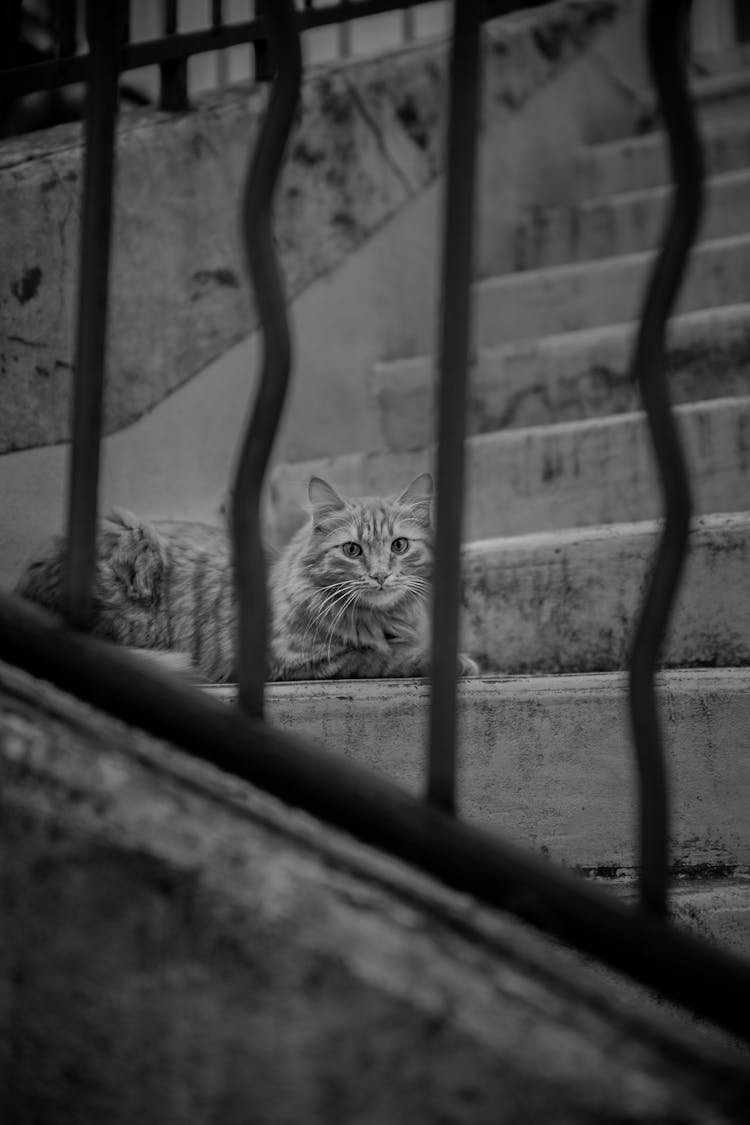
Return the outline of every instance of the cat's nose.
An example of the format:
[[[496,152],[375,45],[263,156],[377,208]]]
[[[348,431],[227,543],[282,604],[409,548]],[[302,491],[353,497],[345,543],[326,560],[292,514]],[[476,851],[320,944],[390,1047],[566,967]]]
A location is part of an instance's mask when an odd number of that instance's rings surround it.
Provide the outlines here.
[[[383,587],[390,573],[386,571],[378,571],[376,572],[371,572],[370,575],[371,578],[378,583],[381,588]]]

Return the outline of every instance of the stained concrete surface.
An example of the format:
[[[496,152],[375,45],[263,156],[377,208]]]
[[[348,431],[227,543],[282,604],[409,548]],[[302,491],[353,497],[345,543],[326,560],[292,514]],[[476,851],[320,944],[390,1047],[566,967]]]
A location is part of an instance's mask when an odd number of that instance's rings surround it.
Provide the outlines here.
[[[471,437],[466,444],[466,484],[463,535],[466,540],[655,518],[663,512],[663,502],[647,424],[643,413],[629,413],[548,425],[491,432]],[[750,396],[686,404],[674,411],[686,451],[695,513],[750,509]],[[311,475],[322,476],[348,496],[396,495],[418,474],[434,468],[434,448],[430,445],[417,451],[361,453],[278,466],[271,474],[269,494],[276,541],[284,544],[306,517],[306,486]]]
[[[638,410],[641,402],[630,371],[637,327],[635,323],[621,323],[478,349],[474,365],[469,370],[468,434],[578,420]],[[742,303],[697,310],[672,318],[667,327],[666,365],[673,404],[750,394],[750,304]],[[378,411],[381,448],[394,451],[416,450],[432,443],[436,430],[436,375],[434,358],[426,356],[375,364],[371,381],[372,399]]]
[[[750,1094],[750,1071],[731,1040],[658,1007],[651,997],[603,974],[504,915],[492,913],[232,779],[81,705],[37,681],[0,665],[0,838],[0,996],[0,1104],[4,1120],[19,1125],[221,1122],[418,1122],[591,1122],[669,1121],[706,1124],[743,1121]]]
[[[462,815],[570,867],[625,875],[636,867],[636,775],[628,720],[626,679],[623,673],[521,677],[484,677],[459,683],[459,806]],[[750,672],[745,669],[699,669],[660,673],[658,695],[672,798],[670,853],[678,870],[748,870],[750,849],[746,794],[750,791]],[[270,723],[313,739],[318,745],[375,769],[415,794],[424,791],[429,688],[425,681],[382,680],[268,685],[266,696]],[[209,688],[210,694],[231,702],[236,694],[233,687]]]

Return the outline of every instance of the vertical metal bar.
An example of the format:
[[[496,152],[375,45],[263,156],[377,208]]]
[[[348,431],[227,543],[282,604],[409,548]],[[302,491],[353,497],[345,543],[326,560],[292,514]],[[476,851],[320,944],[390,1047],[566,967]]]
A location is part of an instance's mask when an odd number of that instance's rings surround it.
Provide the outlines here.
[[[0,6],[0,68],[7,68],[15,66],[20,38],[21,14],[21,0],[5,0]]]
[[[654,672],[686,557],[691,509],[691,499],[684,454],[672,412],[664,362],[665,325],[674,305],[700,221],[703,199],[703,158],[688,91],[684,57],[685,36],[690,0],[675,0],[670,4],[649,0],[646,30],[649,61],[667,133],[675,191],[662,247],[648,284],[633,359],[633,372],[640,390],[658,466],[665,507],[665,521],[642,606],[629,660],[630,711],[639,774],[640,824],[641,900],[644,909],[657,916],[665,914],[667,903],[669,811],[663,751],[654,685]]]
[[[216,81],[217,85],[220,89],[226,86],[228,79],[228,63],[226,51],[220,50],[215,53],[216,67]],[[223,26],[224,13],[223,12],[223,0],[211,0],[211,23],[212,29],[217,30]]]
[[[414,41],[416,33],[416,22],[414,9],[407,5],[402,14],[402,37],[404,42],[408,44]]]
[[[351,25],[348,19],[344,18],[338,25],[338,54],[340,58],[350,58],[352,47],[352,32]],[[341,0],[342,7],[348,7],[350,4],[350,0]]]
[[[243,198],[241,216],[248,269],[255,294],[261,327],[263,352],[259,385],[239,461],[232,496],[232,522],[235,578],[238,606],[238,632],[237,675],[239,704],[252,715],[262,716],[267,638],[267,605],[260,515],[263,480],[284,404],[291,363],[291,345],[284,290],[273,243],[272,224],[273,197],[299,100],[301,81],[301,45],[293,0],[272,0],[265,13],[273,56],[278,63],[267,109],[251,161]]]
[[[188,58],[166,60],[160,64],[160,95],[159,104],[161,109],[176,112],[182,111],[188,108]],[[178,0],[164,0],[163,23],[163,34],[174,35],[178,29]]]
[[[252,48],[253,56],[253,74],[256,82],[267,82],[273,78],[273,63],[268,36],[254,41]],[[255,0],[255,17],[267,20],[266,12],[269,5],[269,0]]]
[[[471,295],[478,116],[480,89],[480,34],[481,0],[454,0],[446,193],[444,215],[439,360],[440,373],[437,470],[436,558],[433,597],[432,676],[427,795],[430,802],[451,813],[455,810],[456,675],[460,593],[460,547],[464,474],[464,438],[471,323]]]
[[[57,0],[56,9],[56,36],[57,56],[62,57],[74,55],[77,49],[77,0]]]
[[[102,395],[105,360],[114,158],[115,125],[118,101],[118,70],[122,30],[123,0],[115,0],[105,7],[99,0],[86,0],[86,31],[90,54],[85,116],[85,153],[80,244],[72,441],[68,491],[68,556],[66,578],[67,619],[77,628],[86,628],[91,620],[102,413]]]

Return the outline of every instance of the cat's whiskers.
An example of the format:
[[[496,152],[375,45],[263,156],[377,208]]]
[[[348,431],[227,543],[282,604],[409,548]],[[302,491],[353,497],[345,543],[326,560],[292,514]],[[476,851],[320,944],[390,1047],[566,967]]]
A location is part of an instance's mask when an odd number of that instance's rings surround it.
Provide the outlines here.
[[[335,593],[326,596],[322,603],[318,603],[316,599],[312,599],[314,610],[309,618],[300,642],[303,647],[311,630],[315,630],[316,634],[320,632],[321,622],[325,621],[330,613],[342,599],[346,598],[349,592],[348,588],[343,590],[337,586]]]
[[[315,614],[309,620],[302,638],[301,644],[304,644],[310,630],[318,627],[318,623],[332,612],[341,601],[345,600],[347,596],[357,584],[353,579],[336,583],[322,589],[333,589],[333,593],[327,594],[321,603],[317,605]]]
[[[327,662],[330,663],[331,653],[331,648],[333,641],[333,635],[339,621],[346,613],[349,608],[357,603],[361,595],[361,589],[355,589],[350,595],[349,599],[343,605],[334,618],[327,635]]]
[[[429,594],[431,589],[431,584],[426,580],[418,576],[405,576],[403,580],[403,585],[406,591],[418,597],[422,597],[426,598]]]

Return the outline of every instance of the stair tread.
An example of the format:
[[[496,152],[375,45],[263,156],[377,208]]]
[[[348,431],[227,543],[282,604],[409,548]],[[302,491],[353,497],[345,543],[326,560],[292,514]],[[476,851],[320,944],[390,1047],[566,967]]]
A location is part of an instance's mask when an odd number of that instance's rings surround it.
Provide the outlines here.
[[[538,279],[578,276],[605,271],[632,263],[647,263],[654,258],[658,248],[648,249],[613,255],[604,258],[558,264],[477,279],[474,283],[475,288],[487,291],[504,288],[520,282],[528,286]],[[719,251],[726,248],[734,248],[739,244],[750,247],[750,233],[700,240],[695,244],[694,251],[711,250]]]
[[[662,509],[647,424],[642,412],[627,413],[475,434],[466,440],[466,538],[473,539],[504,532],[512,535],[548,528],[597,524],[626,519],[655,517]],[[697,512],[745,509],[750,494],[750,395],[690,403],[675,408],[688,454]],[[302,521],[306,482],[312,475],[322,476],[348,495],[393,495],[410,479],[432,467],[434,447],[427,445],[414,451],[354,453],[275,466],[270,478],[270,510],[278,544],[285,541]]]
[[[630,188],[620,191],[592,196],[568,203],[554,203],[538,209],[543,212],[593,211],[607,205],[635,204],[652,200],[661,204],[670,195],[673,185],[669,182],[662,184],[639,188]],[[724,186],[745,185],[750,182],[750,165],[744,167],[708,174],[705,179],[705,185],[708,190],[720,188]]]
[[[570,351],[614,337],[631,338],[637,328],[638,321],[629,320],[553,333],[542,336],[513,340],[504,343],[479,345],[476,352],[490,357],[522,354],[544,350],[559,353],[561,349]],[[730,304],[701,308],[679,313],[670,319],[669,326],[672,331],[685,327],[700,327],[706,322],[721,324],[750,323],[750,302],[736,302]],[[373,370],[378,376],[400,367],[435,363],[434,356],[428,353],[417,356],[379,360],[373,366]]]
[[[637,806],[634,759],[627,713],[627,676],[622,672],[592,675],[483,677],[458,682],[460,761],[458,777],[460,815],[546,854],[552,861],[587,869],[609,866],[632,872],[638,863],[633,811]],[[673,778],[670,847],[673,863],[682,868],[704,865],[747,865],[750,861],[746,800],[750,776],[750,669],[672,670],[656,674],[657,698],[663,713],[667,763]],[[430,684],[423,680],[369,680],[269,684],[266,693],[267,716],[271,722],[309,736],[331,753],[345,755],[382,773],[412,792],[423,792]],[[216,697],[229,701],[237,697],[234,687],[207,689]]]
[[[663,525],[663,521],[657,518],[631,521],[616,521],[611,523],[543,530],[510,535],[489,536],[483,539],[473,539],[463,545],[464,558],[468,561],[477,560],[489,553],[521,554],[533,550],[555,552],[558,548],[575,544],[616,541],[630,538],[656,535]],[[750,533],[750,510],[713,512],[692,516],[691,527],[692,531],[700,530],[709,534],[725,531]]]

